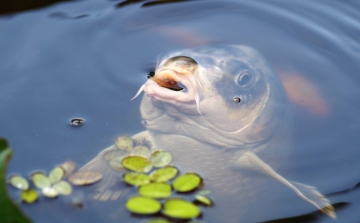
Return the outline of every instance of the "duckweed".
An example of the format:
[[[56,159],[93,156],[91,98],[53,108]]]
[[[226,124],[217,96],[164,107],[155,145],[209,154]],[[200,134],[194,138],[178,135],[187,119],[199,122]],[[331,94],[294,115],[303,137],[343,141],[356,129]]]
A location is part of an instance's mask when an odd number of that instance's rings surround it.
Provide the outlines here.
[[[200,176],[195,173],[185,173],[185,174],[178,177],[173,181],[173,185],[172,183],[174,189],[179,192],[189,192],[194,190],[200,186],[201,180]]]
[[[123,158],[121,163],[122,163],[123,166],[129,170],[136,172],[146,173],[150,171],[152,169],[152,165],[151,164],[146,158],[139,156],[128,156],[124,158]]]
[[[132,196],[126,203],[126,207],[130,212],[138,214],[153,214],[159,212],[161,208],[161,203],[158,201],[154,199],[141,196]]]
[[[165,183],[149,183],[151,184],[141,185],[143,186],[139,187],[138,192],[139,194],[145,197],[148,197],[158,199],[166,198],[170,196],[172,190],[170,185]]]
[[[23,177],[19,175],[14,175],[9,177],[9,181],[12,186],[21,190],[28,190],[29,188],[29,184],[27,180]]]
[[[189,219],[194,218],[200,215],[200,208],[192,203],[183,199],[179,198],[170,198],[164,202],[164,208],[162,212],[165,215],[174,218]]]
[[[151,183],[149,182],[151,181],[149,176],[145,174],[141,173],[137,173],[129,172],[130,173],[125,173],[123,176],[123,180],[127,183],[134,186],[139,186],[147,184]]]

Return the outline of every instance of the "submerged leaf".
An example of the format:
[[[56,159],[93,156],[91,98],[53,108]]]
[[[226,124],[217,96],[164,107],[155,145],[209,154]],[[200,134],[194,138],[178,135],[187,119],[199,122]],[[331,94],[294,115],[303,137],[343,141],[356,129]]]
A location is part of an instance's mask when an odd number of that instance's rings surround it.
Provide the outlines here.
[[[180,176],[175,179],[172,184],[175,190],[179,192],[189,192],[195,189],[199,186],[201,182],[201,177],[194,173],[187,173],[185,174]]]
[[[141,156],[147,158],[149,158],[151,154],[151,153],[148,147],[144,146],[135,146],[131,151],[131,155]]]
[[[144,222],[145,223],[172,223],[166,219],[162,218],[153,218],[155,219],[151,219]]]
[[[40,172],[36,172],[31,175],[31,178],[35,186],[40,189],[46,188],[51,186],[51,183],[48,177],[46,177],[44,173],[39,171]]]
[[[200,202],[202,204],[207,206],[211,206],[213,204],[210,198],[207,197],[203,195],[197,194],[195,197],[196,201]]]
[[[178,173],[179,172],[177,168],[172,166],[166,166],[153,171],[150,175],[151,180],[155,182],[166,182],[174,178]]]
[[[26,202],[27,203],[31,203],[35,202],[38,198],[38,192],[35,190],[31,189],[29,190],[25,190],[21,192],[21,200]]]
[[[155,198],[156,199],[160,199],[169,197],[171,194],[171,187],[169,184],[163,183],[151,183],[139,187],[138,192],[141,195],[147,197]]]
[[[123,166],[128,169],[137,172],[146,173],[150,171],[152,169],[152,165],[150,163],[146,158],[139,156],[128,156],[124,158],[123,157],[122,164]]]
[[[160,202],[154,199],[140,196],[132,196],[126,203],[126,208],[130,211],[137,214],[152,214],[156,213],[160,210],[161,206]]]
[[[150,183],[150,177],[148,175],[141,173],[136,173],[130,172],[123,175],[123,177],[124,181],[129,184],[134,186],[138,186],[148,184]]]
[[[93,171],[79,171],[69,176],[68,181],[69,179],[69,182],[75,185],[87,185],[92,184],[102,179],[103,175],[101,173]]]
[[[151,156],[150,161],[153,166],[158,167],[162,167],[167,165],[171,162],[172,158],[171,154],[169,152],[163,151],[155,151]]]
[[[21,190],[28,190],[29,188],[29,184],[27,180],[23,177],[19,175],[14,175],[9,178],[9,181],[12,186]]]
[[[188,219],[196,217],[200,215],[200,208],[192,203],[188,201],[178,198],[171,198],[167,200],[166,200],[164,204],[163,214],[170,217],[175,218]]]
[[[60,167],[64,170],[65,174],[64,178],[65,177],[66,177],[73,173],[73,172],[76,168],[76,163],[72,161],[67,161],[63,163],[58,166]]]
[[[117,138],[115,142],[116,147],[121,150],[125,150],[130,151],[132,150],[134,146],[134,142],[133,141],[130,137],[126,136],[121,136],[117,137]]]
[[[51,183],[55,183],[60,181],[64,176],[65,175],[65,171],[61,168],[63,167],[57,166],[59,167],[56,167],[52,170],[50,171],[49,176],[50,177],[48,177]]]
[[[53,187],[59,194],[64,195],[70,195],[72,192],[72,188],[70,184],[68,182],[64,181],[62,181],[55,183],[53,186]]]

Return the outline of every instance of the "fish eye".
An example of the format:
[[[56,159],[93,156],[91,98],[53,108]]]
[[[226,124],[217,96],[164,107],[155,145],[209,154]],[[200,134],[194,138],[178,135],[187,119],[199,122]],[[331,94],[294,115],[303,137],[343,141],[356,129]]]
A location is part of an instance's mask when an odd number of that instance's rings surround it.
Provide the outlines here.
[[[241,87],[245,87],[249,86],[252,82],[253,78],[253,74],[249,71],[243,71],[241,72],[236,75],[234,80],[237,85]]]

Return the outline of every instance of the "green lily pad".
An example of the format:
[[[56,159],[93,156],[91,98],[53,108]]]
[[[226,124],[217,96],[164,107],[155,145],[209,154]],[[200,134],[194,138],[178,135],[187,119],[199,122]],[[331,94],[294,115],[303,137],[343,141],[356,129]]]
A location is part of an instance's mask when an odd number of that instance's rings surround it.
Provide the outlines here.
[[[31,178],[35,186],[40,189],[46,188],[51,186],[51,183],[49,179],[44,173],[39,171],[40,172],[36,172],[31,175]]]
[[[52,198],[57,197],[59,194],[57,190],[52,187],[44,187],[46,188],[42,188],[42,194],[47,197]]]
[[[117,137],[117,138],[115,142],[116,147],[121,150],[125,150],[130,151],[132,150],[134,146],[134,142],[133,141],[130,137],[126,136],[121,136]]]
[[[200,176],[195,173],[187,173],[185,174],[180,176],[175,179],[172,184],[174,189],[175,190],[179,192],[189,192],[194,190],[199,187],[199,184],[200,186],[202,180],[201,180]]]
[[[166,166],[153,171],[150,175],[151,180],[155,182],[166,182],[174,178],[178,173],[179,172],[177,168],[173,166]]]
[[[152,168],[152,166],[149,161],[145,158],[140,156],[128,156],[124,158],[123,157],[122,164],[123,166],[129,170],[131,170],[137,172],[145,173],[149,172]]]
[[[151,181],[149,176],[145,174],[141,173],[137,173],[129,172],[130,173],[125,173],[123,176],[123,180],[127,183],[134,186],[139,186],[147,184],[151,183],[149,182]]]
[[[12,186],[21,190],[28,190],[29,188],[29,184],[27,180],[23,177],[19,175],[12,175],[14,176],[10,176],[9,181]]]
[[[169,152],[163,151],[155,151],[151,156],[150,161],[153,166],[158,167],[162,167],[167,165],[171,162],[172,158],[171,154]]]
[[[59,194],[64,195],[70,195],[72,192],[72,188],[70,184],[68,182],[64,181],[60,181],[56,183],[53,186],[53,187]]]
[[[37,200],[39,196],[37,191],[32,189],[28,190],[23,190],[21,193],[21,200],[26,202],[27,203],[32,203],[36,201]]]
[[[207,197],[203,195],[197,194],[195,197],[196,201],[204,205],[208,206],[212,206],[213,203],[210,198]]]
[[[50,177],[48,177],[51,183],[55,183],[60,181],[64,176],[65,175],[65,171],[61,168],[63,167],[58,166],[56,167],[52,170],[50,171],[49,176]]]
[[[17,207],[9,197],[7,191],[5,176],[6,176],[6,170],[7,164],[9,161],[12,155],[12,151],[8,146],[7,141],[4,139],[0,138],[0,206],[0,210],[1,222],[8,223],[12,222],[21,223],[31,223],[30,219],[24,215],[21,211],[18,206]]]
[[[68,181],[69,179],[69,182],[75,185],[87,185],[95,183],[100,180],[101,180],[103,176],[101,173],[93,171],[79,171],[69,176]]]
[[[166,219],[162,218],[153,218],[155,219],[151,219],[144,222],[142,223],[172,223]]]
[[[141,195],[145,197],[149,197],[157,199],[160,199],[169,197],[171,195],[172,189],[170,185],[165,183],[151,183],[149,184],[143,185],[139,187],[138,192]]]
[[[140,196],[132,196],[126,203],[126,208],[133,213],[140,214],[153,214],[159,212],[160,208],[161,210],[161,206],[160,202],[154,199]]]
[[[130,151],[131,155],[141,156],[147,158],[149,158],[151,155],[151,153],[148,147],[144,146],[136,146]]]
[[[177,198],[170,198],[164,202],[163,214],[170,217],[174,218],[189,219],[194,218],[200,215],[201,212],[199,207],[190,202],[183,199]]]

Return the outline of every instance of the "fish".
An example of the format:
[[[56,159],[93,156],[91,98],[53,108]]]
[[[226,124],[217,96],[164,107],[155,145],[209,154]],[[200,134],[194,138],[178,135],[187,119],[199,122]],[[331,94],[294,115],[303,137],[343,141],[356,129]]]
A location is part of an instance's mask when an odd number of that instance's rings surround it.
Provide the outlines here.
[[[239,45],[215,45],[211,46],[203,46],[175,51],[160,56],[155,71],[150,73],[146,81],[131,100],[135,100],[144,92],[140,105],[141,121],[146,130],[132,136],[136,142],[146,142],[152,150],[160,149],[172,153],[174,163],[183,171],[195,171],[200,174],[216,197],[215,206],[223,207],[212,217],[226,216],[226,222],[238,222],[247,214],[254,222],[268,220],[258,213],[264,212],[268,219],[274,216],[274,208],[266,197],[283,190],[290,190],[314,208],[335,219],[336,213],[329,200],[313,186],[291,181],[279,172],[290,150],[291,124],[286,94],[277,75],[259,52],[249,46]],[[104,178],[99,186],[95,198],[99,200],[115,200],[122,196],[122,191],[109,191],[109,186],[115,183],[115,174],[103,157],[107,152],[117,150],[113,145],[98,154],[95,158],[83,167],[81,171],[90,170],[104,173]]]

